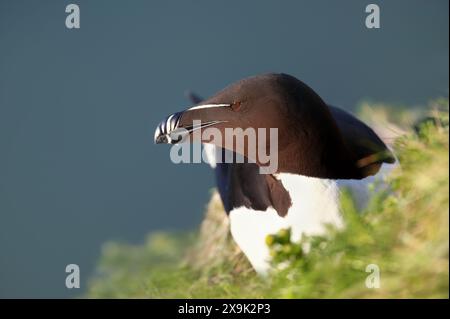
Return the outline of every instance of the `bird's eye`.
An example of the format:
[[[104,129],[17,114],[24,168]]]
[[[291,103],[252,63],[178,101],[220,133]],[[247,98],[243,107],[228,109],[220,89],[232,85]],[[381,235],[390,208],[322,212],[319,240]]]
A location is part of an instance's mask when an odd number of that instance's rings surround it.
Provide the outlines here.
[[[233,110],[234,111],[239,111],[239,110],[241,107],[241,102],[239,101],[235,102],[233,102],[230,106]]]

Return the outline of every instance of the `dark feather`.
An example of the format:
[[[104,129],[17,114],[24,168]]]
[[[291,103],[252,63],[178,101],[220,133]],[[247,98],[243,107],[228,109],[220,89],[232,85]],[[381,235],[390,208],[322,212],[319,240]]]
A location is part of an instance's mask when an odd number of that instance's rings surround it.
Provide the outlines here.
[[[361,121],[349,113],[339,108],[329,105],[329,108],[334,119],[340,131],[345,143],[348,148],[356,157],[362,167],[374,164],[389,163],[395,163],[395,158],[392,153],[385,144],[371,128]]]

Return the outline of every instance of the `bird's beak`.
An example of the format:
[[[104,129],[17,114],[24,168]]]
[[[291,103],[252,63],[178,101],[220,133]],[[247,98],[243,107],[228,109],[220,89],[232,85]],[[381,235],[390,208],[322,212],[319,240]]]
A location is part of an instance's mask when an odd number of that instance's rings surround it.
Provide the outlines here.
[[[154,142],[157,144],[176,144],[187,140],[192,132],[230,121],[230,104],[204,104],[202,105],[194,106],[184,111],[178,112],[170,115],[160,122],[155,131],[154,138]]]
[[[182,116],[183,112],[178,112],[168,116],[164,120],[160,122],[155,131],[154,138],[154,142],[157,144],[174,144],[180,141],[176,140],[178,139],[173,139],[174,135],[174,131],[178,128],[179,123]]]

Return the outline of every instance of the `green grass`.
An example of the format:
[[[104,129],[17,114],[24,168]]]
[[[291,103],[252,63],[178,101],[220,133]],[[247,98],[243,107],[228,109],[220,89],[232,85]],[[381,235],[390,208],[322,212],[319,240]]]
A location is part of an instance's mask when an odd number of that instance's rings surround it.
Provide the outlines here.
[[[136,246],[113,243],[105,244],[95,275],[90,281],[87,297],[99,298],[332,298],[449,298],[449,158],[448,99],[434,101],[430,113],[437,120],[424,122],[417,133],[411,128],[410,119],[402,123],[397,119],[398,126],[405,134],[395,139],[394,148],[401,165],[388,176],[387,180],[392,189],[373,192],[366,208],[361,212],[356,209],[350,193],[344,189],[341,204],[346,223],[345,229],[340,231],[330,228],[326,236],[303,238],[301,243],[290,243],[287,229],[266,239],[273,257],[273,271],[266,279],[257,276],[230,237],[228,223],[217,195],[214,193],[206,211],[205,219],[199,230],[188,234],[164,233],[149,234],[145,244]],[[370,264],[377,264],[380,270],[381,286],[377,289],[367,289],[365,282],[368,275],[365,268]],[[383,116],[390,113],[388,108],[377,105],[372,111]],[[368,111],[367,105],[362,106],[363,117]],[[406,115],[401,118],[416,119],[416,115]],[[309,253],[303,250],[309,245]]]

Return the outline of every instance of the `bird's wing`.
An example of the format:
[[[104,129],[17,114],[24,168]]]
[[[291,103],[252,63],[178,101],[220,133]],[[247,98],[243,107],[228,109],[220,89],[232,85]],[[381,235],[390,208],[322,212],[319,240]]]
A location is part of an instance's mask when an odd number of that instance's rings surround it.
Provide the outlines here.
[[[192,103],[197,104],[198,104],[203,101],[203,98],[195,93],[195,92],[188,90],[185,94],[186,96]]]
[[[379,167],[383,163],[395,163],[395,157],[385,144],[380,138],[371,128],[351,114],[339,108],[330,105],[328,106],[335,121],[341,133],[345,144],[352,153],[356,155],[357,161],[357,165],[362,168]],[[368,175],[373,175],[369,173]]]

